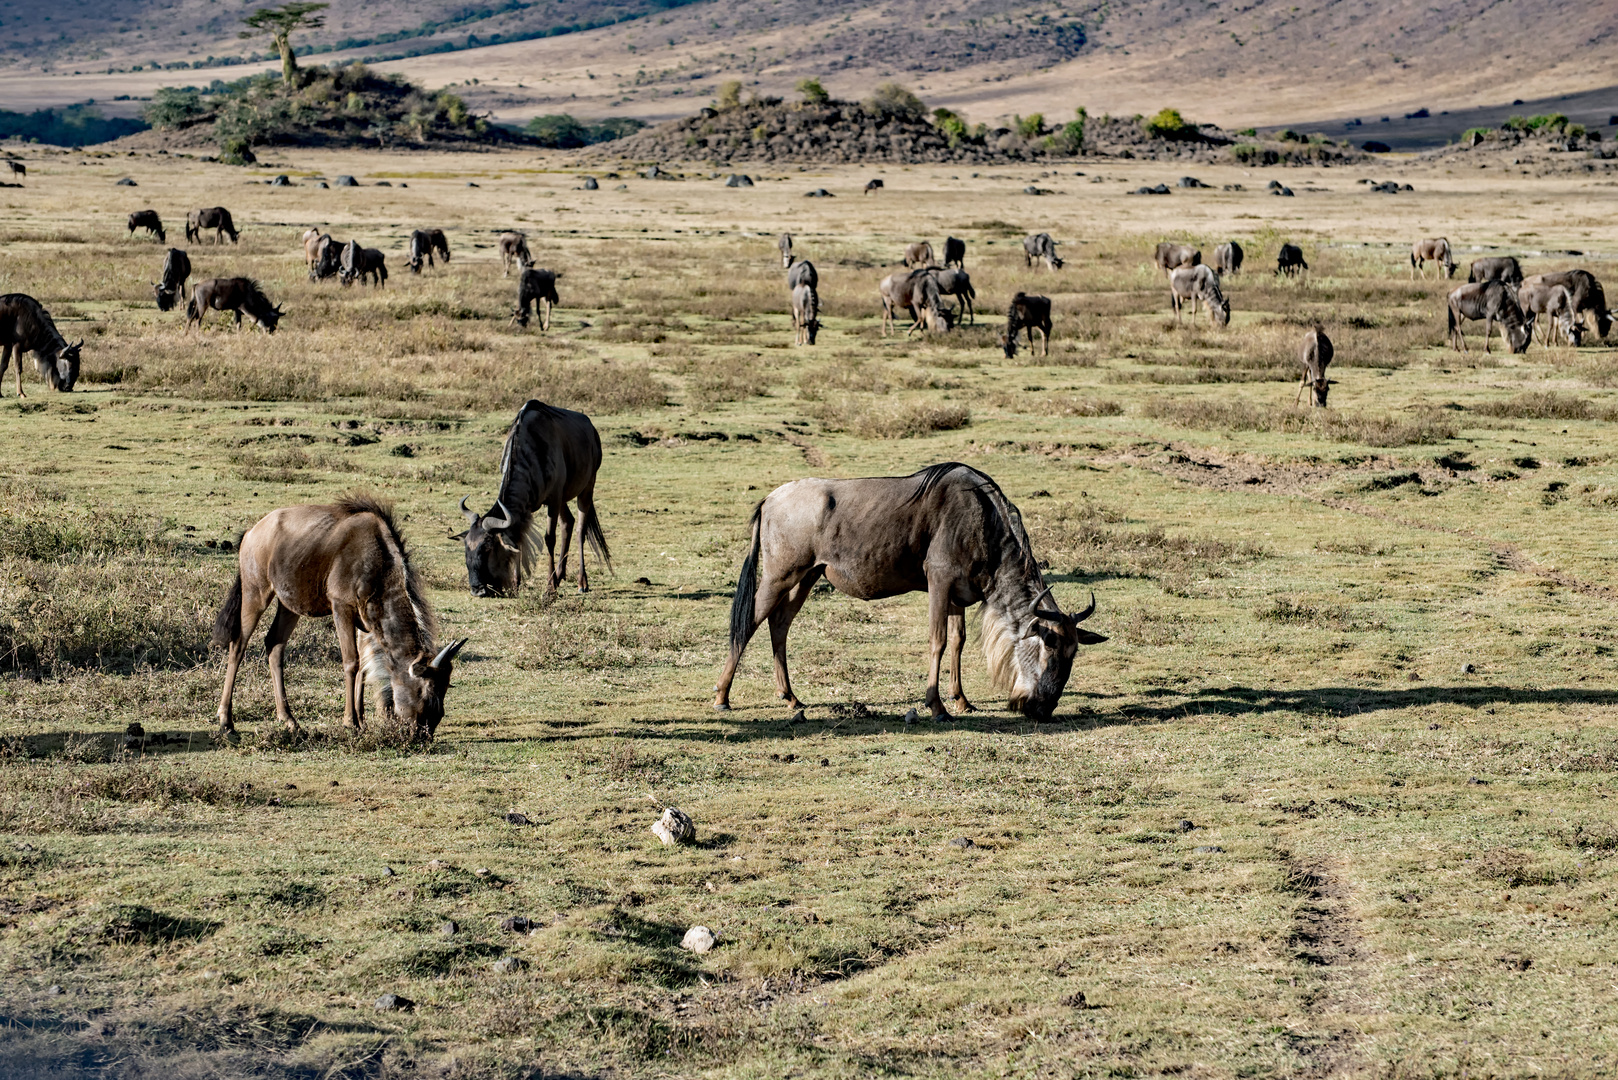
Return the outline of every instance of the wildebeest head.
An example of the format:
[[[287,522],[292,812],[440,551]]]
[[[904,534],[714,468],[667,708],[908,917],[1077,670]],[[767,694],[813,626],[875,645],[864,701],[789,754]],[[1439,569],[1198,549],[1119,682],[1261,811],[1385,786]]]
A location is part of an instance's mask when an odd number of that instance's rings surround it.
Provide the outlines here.
[[[165,288],[162,283],[154,282],[152,284],[158,309],[165,312],[172,310],[177,302],[178,288]]]
[[[446,646],[430,659],[425,652],[410,664],[406,678],[395,675],[391,683],[393,712],[399,720],[413,727],[419,737],[432,738],[444,714],[444,700],[449,684],[454,659],[469,640],[463,638]]]
[[[520,544],[514,543],[508,534],[514,517],[498,499],[492,514],[480,515],[467,507],[467,499],[463,498],[459,507],[469,523],[464,535],[465,556],[470,591],[476,597],[510,596],[517,592],[521,580],[522,556]]]
[[[1221,295],[1208,298],[1207,302],[1213,324],[1221,327],[1228,326],[1230,317],[1230,309],[1228,300]]]
[[[277,327],[279,320],[285,313],[283,305],[277,305],[272,308],[267,305],[253,317],[266,332],[273,334]]]
[[[1506,324],[1505,329],[1508,343],[1511,353],[1516,354],[1526,353],[1531,337],[1532,330],[1531,325],[1525,319],[1513,324]]]
[[[1317,379],[1307,382],[1313,394],[1313,404],[1317,407],[1327,407],[1327,402],[1329,391],[1330,381],[1323,376]]]
[[[1085,610],[1070,615],[1062,612],[1056,602],[1051,589],[1047,587],[1030,605],[1012,645],[1008,707],[1032,718],[1043,719],[1051,715],[1069,678],[1079,645],[1105,643],[1106,636],[1091,633],[1078,625],[1095,611],[1094,594]],[[1047,608],[1040,605],[1048,597],[1052,604]]]
[[[75,344],[62,346],[52,357],[40,356],[39,366],[43,369],[41,373],[47,378],[52,388],[59,391],[67,392],[72,390],[79,376],[81,360],[80,353],[84,341],[82,339]]]

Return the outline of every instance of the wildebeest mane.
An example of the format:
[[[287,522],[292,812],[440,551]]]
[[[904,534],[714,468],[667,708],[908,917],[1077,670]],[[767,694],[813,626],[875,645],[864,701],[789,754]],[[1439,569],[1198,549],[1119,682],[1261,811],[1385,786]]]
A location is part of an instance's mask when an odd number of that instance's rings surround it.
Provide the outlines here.
[[[533,528],[535,513],[539,507],[537,481],[541,473],[539,454],[546,446],[517,438],[524,419],[531,413],[539,413],[552,418],[560,417],[559,411],[541,401],[530,400],[520,410],[510,426],[502,455],[500,470],[499,504],[511,513],[511,523],[506,532],[520,552],[522,573],[527,576],[539,554],[541,538]]]
[[[996,481],[977,470],[960,462],[945,462],[930,466],[912,475],[920,481],[916,490],[906,502],[916,502],[941,484],[947,475],[957,469],[964,469],[975,478],[974,489],[985,497],[993,512],[991,516],[1001,528],[1005,529],[1019,550],[1024,567],[1037,573],[1037,563],[1018,508],[1006,497]]]
[[[372,514],[381,521],[397,555],[394,568],[401,576],[404,590],[414,617],[414,626],[400,628],[416,637],[414,651],[433,653],[437,629],[435,618],[423,595],[419,577],[409,560],[407,546],[394,518],[394,506],[367,493],[350,493],[339,498],[334,507],[341,515]]]

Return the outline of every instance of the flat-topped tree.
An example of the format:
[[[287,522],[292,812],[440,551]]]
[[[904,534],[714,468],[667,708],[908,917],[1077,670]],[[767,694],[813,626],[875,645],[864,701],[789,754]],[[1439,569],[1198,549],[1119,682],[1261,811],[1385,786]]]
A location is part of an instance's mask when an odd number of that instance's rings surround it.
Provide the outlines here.
[[[324,25],[324,18],[314,14],[329,7],[328,3],[293,2],[274,8],[260,8],[242,21],[253,30],[240,32],[240,37],[249,38],[265,33],[269,33],[281,57],[284,85],[291,87],[297,68],[295,55],[289,41],[292,31],[303,29],[316,29]]]

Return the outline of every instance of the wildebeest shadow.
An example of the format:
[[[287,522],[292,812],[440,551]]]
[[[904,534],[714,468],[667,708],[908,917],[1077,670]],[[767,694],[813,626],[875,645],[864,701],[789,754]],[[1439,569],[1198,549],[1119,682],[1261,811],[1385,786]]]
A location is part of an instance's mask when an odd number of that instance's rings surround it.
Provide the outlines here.
[[[121,760],[213,751],[218,744],[211,729],[151,732],[139,737],[131,737],[124,731],[53,731],[18,737],[26,754],[34,759],[62,756],[72,741],[93,750],[104,760]]]
[[[1479,708],[1502,705],[1618,706],[1618,690],[1569,687],[1526,688],[1497,685],[1434,685],[1392,689],[1334,686],[1299,689],[1269,689],[1238,686],[1185,693],[1162,689],[1149,693],[1161,703],[1120,705],[1113,713],[1125,723],[1158,722],[1199,714],[1256,715],[1282,712],[1345,717],[1445,704]]]

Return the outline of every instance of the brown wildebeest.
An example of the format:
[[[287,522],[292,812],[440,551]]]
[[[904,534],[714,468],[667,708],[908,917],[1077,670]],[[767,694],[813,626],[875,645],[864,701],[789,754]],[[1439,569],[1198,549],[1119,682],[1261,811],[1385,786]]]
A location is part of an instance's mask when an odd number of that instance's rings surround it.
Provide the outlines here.
[[[547,587],[554,591],[567,575],[567,558],[575,520],[566,503],[577,500],[581,541],[579,589],[589,591],[582,545],[588,542],[604,565],[610,566],[610,555],[593,500],[594,486],[603,456],[599,435],[587,415],[529,400],[518,413],[510,429],[502,457],[500,489],[493,508],[485,516],[468,509],[464,497],[459,507],[469,523],[464,537],[469,586],[473,596],[514,596],[538,553],[538,537],[533,533],[534,516],[542,506],[550,512],[545,540],[551,563]],[[559,568],[555,537],[558,518],[564,523]]]
[[[1025,256],[1025,268],[1031,268],[1036,260],[1043,261],[1047,269],[1054,272],[1064,266],[1064,261],[1056,253],[1056,243],[1048,233],[1043,232],[1025,237],[1023,244]]]
[[[314,240],[314,254],[309,273],[309,281],[316,282],[335,277],[340,279],[342,267],[341,256],[346,244],[336,241],[328,234],[322,234]],[[306,256],[309,249],[306,244]]]
[[[966,245],[964,240],[953,237],[949,237],[945,239],[943,264],[944,268],[954,267],[964,271],[964,258],[966,251]]]
[[[1565,285],[1547,283],[1542,275],[1537,275],[1526,280],[1516,292],[1517,303],[1530,323],[1530,333],[1539,315],[1545,316],[1545,325],[1541,340],[1548,348],[1559,333],[1569,346],[1577,348],[1581,343],[1584,328],[1576,319],[1576,310],[1573,297]]]
[[[1156,245],[1154,253],[1154,264],[1168,276],[1176,269],[1183,266],[1197,266],[1202,264],[1202,253],[1193,245],[1170,242],[1161,242]]]
[[[453,661],[467,639],[437,649],[435,623],[388,505],[358,494],[331,505],[301,505],[271,511],[241,537],[239,572],[214,625],[213,644],[227,650],[224,686],[217,716],[220,734],[234,731],[232,700],[235,681],[249,641],[272,599],[279,607],[265,639],[277,717],[291,731],[299,730],[286,701],[283,670],[285,649],[300,618],[332,616],[344,671],[344,725],[357,731],[363,727],[363,680],[378,683],[382,708],[410,726],[416,738],[430,741],[443,715]]]
[[[793,239],[789,233],[783,232],[778,236],[778,249],[781,256],[783,269],[790,269],[793,264],[794,257],[792,253],[793,245]]]
[[[962,689],[960,663],[965,637],[965,607],[983,603],[982,644],[993,683],[1008,692],[1009,708],[1040,720],[1051,715],[1067,682],[1078,646],[1107,640],[1077,625],[1094,612],[1094,599],[1081,613],[1064,614],[1045,584],[1018,511],[992,479],[967,465],[946,461],[909,476],[841,480],[801,479],[777,488],[754,508],[751,549],[742,566],[731,610],[729,653],[716,687],[714,708],[728,711],[730,691],[742,653],[759,626],[769,621],[778,695],[796,709],[803,706],[790,686],[785,645],[792,621],[822,575],[844,594],[868,601],[923,590],[929,596],[930,658],[925,704],[935,718],[948,715],[938,688],[943,658],[952,630],[951,695],[959,712],[975,711]]]
[[[1043,355],[1049,357],[1048,344],[1053,325],[1051,313],[1051,302],[1048,297],[1018,292],[1012,300],[1008,309],[1006,331],[1001,343],[1008,359],[1014,358],[1017,346],[1017,335],[1020,331],[1025,332],[1030,350],[1034,348],[1033,332],[1037,328],[1041,334]]]
[[[1526,353],[1530,339],[1530,328],[1509,287],[1498,281],[1464,284],[1450,293],[1448,299],[1448,338],[1453,347],[1460,351],[1468,351],[1461,324],[1466,320],[1485,320],[1485,351],[1490,352],[1490,339],[1495,321],[1500,321],[1503,338],[1511,353]]]
[[[1548,284],[1565,286],[1570,292],[1574,305],[1575,317],[1581,320],[1585,311],[1592,314],[1598,337],[1605,340],[1611,328],[1612,320],[1600,282],[1587,270],[1581,268],[1538,275]]]
[[[1217,326],[1228,326],[1230,311],[1229,303],[1221,291],[1218,275],[1208,266],[1197,264],[1179,266],[1170,271],[1171,302],[1176,318],[1177,326],[1181,321],[1181,313],[1185,302],[1189,300],[1192,304],[1193,325],[1199,301],[1207,306],[1211,322]]]
[[[1294,277],[1308,270],[1308,265],[1304,258],[1301,248],[1291,243],[1284,243],[1278,250],[1276,275]]]
[[[187,216],[186,237],[187,242],[200,242],[202,230],[211,229],[215,230],[215,243],[222,243],[224,235],[228,234],[234,244],[239,242],[239,234],[234,226],[230,212],[223,207],[193,209]]]
[[[973,307],[975,292],[969,276],[963,269],[938,269],[930,271],[938,283],[938,288],[941,296],[955,296],[959,307],[956,313],[956,322],[964,315],[975,325],[975,314]]]
[[[815,345],[819,327],[819,311],[820,307],[817,290],[807,282],[803,282],[791,288],[792,316],[795,333],[795,344]]]
[[[160,242],[166,242],[166,235],[159,216],[155,210],[147,209],[129,213],[127,220],[128,233],[131,237],[137,228],[145,228],[150,236],[155,235]]]
[[[520,275],[518,305],[514,312],[512,323],[524,329],[529,325],[531,305],[539,315],[541,331],[546,331],[550,329],[553,308],[560,304],[555,282],[563,273],[530,266],[525,267]]]
[[[191,264],[187,252],[177,248],[169,248],[162,269],[162,277],[160,282],[153,282],[156,303],[159,310],[165,312],[173,310],[191,272]]]
[[[356,281],[369,281],[377,287],[385,287],[388,274],[385,263],[385,255],[378,249],[361,247],[356,240],[350,240],[342,249],[339,278],[340,283],[346,286],[351,285]]]
[[[787,283],[790,289],[806,283],[812,288],[818,289],[818,273],[812,261],[805,260],[795,264],[789,271],[787,277]]]
[[[1491,280],[1497,280],[1513,287],[1520,287],[1525,280],[1518,259],[1508,256],[1501,257],[1488,257],[1472,261],[1469,267],[1468,283],[1479,283]]]
[[[70,345],[57,329],[50,315],[38,301],[25,294],[13,293],[0,296],[0,381],[16,353],[16,390],[19,398],[25,397],[21,379],[23,353],[33,351],[40,375],[55,390],[66,392],[72,391],[80,372],[80,352],[84,339]]]
[[[266,332],[273,334],[284,311],[281,306],[271,304],[255,280],[243,277],[210,279],[198,282],[194,287],[187,308],[187,332],[193,323],[201,330],[204,315],[208,310],[233,311],[235,329],[240,332],[244,313]]]
[[[910,244],[906,247],[902,264],[907,267],[917,266],[928,267],[935,265],[934,251],[929,242],[924,241]]]
[[[13,176],[26,176],[27,172],[25,164],[14,159],[7,159],[6,163],[9,168]]]
[[[521,270],[530,266],[535,262],[526,243],[526,234],[520,232],[511,231],[501,234],[498,242],[500,254],[504,268],[504,276],[508,276],[514,264]]]
[[[1456,267],[1450,245],[1445,237],[1417,240],[1413,245],[1410,257],[1411,276],[1414,280],[1418,270],[1425,279],[1425,264],[1429,261],[1436,262],[1443,271],[1445,279],[1451,277]]]
[[[311,273],[311,280],[315,280],[313,271],[319,258],[322,239],[330,235],[325,234],[317,227],[310,227],[301,237],[307,265]]]
[[[1240,272],[1244,259],[1244,252],[1239,242],[1233,240],[1216,246],[1214,254],[1214,269],[1222,275],[1232,275]]]
[[[1295,406],[1306,387],[1312,388],[1312,407],[1326,407],[1330,384],[1327,375],[1327,368],[1334,356],[1334,346],[1321,325],[1317,324],[1305,334],[1302,345],[1301,359],[1304,371],[1295,400]]]
[[[883,332],[886,336],[898,311],[909,310],[914,320],[906,333],[907,337],[922,328],[935,332],[948,331],[952,325],[950,313],[943,307],[937,281],[926,267],[919,267],[906,273],[888,275],[879,284],[879,293],[883,306]]]
[[[419,274],[424,263],[428,266],[435,266],[434,253],[438,252],[446,265],[451,260],[446,237],[442,229],[414,229],[409,241],[407,265],[413,273]]]
[[[880,178],[872,178],[864,187],[862,194],[868,195],[884,188],[884,181]]]

